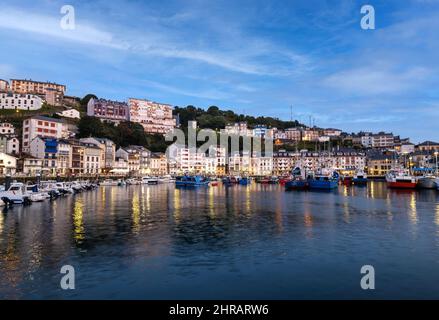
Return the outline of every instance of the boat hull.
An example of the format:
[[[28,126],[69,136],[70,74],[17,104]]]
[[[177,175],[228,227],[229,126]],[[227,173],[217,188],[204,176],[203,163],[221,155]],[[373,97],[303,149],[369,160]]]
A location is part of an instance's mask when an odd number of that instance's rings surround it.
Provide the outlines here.
[[[313,179],[309,181],[309,188],[311,189],[330,190],[336,189],[338,186],[338,181],[334,180],[327,181],[315,180],[314,181]]]
[[[367,184],[368,180],[367,178],[355,178],[352,180],[353,184],[358,185],[363,185]]]
[[[408,182],[387,182],[387,186],[390,188],[399,189],[414,189],[416,188],[416,184],[415,182],[411,182],[407,181]]]
[[[307,181],[303,180],[292,180],[294,181],[289,181],[285,183],[285,189],[286,191],[295,190],[304,190],[308,189],[309,185]]]
[[[437,189],[438,187],[437,183],[436,183],[435,179],[427,178],[422,178],[418,180],[418,187],[424,189]]]

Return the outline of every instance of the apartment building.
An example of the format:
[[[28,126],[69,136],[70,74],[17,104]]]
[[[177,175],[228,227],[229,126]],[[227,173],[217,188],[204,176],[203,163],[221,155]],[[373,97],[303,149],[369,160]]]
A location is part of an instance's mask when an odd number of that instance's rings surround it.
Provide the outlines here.
[[[0,80],[0,93],[3,92],[8,92],[9,90],[9,85],[8,81],[1,79]]]
[[[58,139],[57,156],[57,174],[63,175],[67,175],[70,173],[70,169],[72,164],[72,146],[69,141],[64,139],[60,139],[59,141]]]
[[[15,128],[12,124],[5,122],[1,123],[0,124],[0,134],[7,135],[14,135],[15,133]]]
[[[394,135],[391,133],[379,132],[381,133],[373,134],[372,137],[372,147],[375,148],[392,148],[394,145]]]
[[[432,152],[439,151],[439,144],[438,142],[430,141],[424,141],[416,146],[416,148],[420,151],[427,151]]]
[[[102,173],[109,173],[112,168],[115,161],[116,155],[116,146],[114,142],[105,138],[101,138],[92,137],[88,138],[83,138],[79,140],[84,143],[89,143],[93,144],[97,146],[101,149],[100,167]]]
[[[48,91],[53,90],[60,92],[65,95],[66,87],[67,86],[59,84],[50,82],[43,82],[24,79],[11,79],[11,91],[15,93],[27,94],[28,93],[45,96]]]
[[[205,161],[206,155],[200,152],[195,148],[189,148],[186,146],[174,144],[169,146],[167,150],[167,155],[171,174],[197,173],[202,173],[205,169]]]
[[[0,110],[17,110],[32,111],[41,109],[43,101],[39,96],[31,94],[4,93],[0,93]]]
[[[314,128],[307,128],[302,131],[302,141],[306,141],[313,142],[318,141],[320,135],[318,130]]]
[[[31,141],[38,136],[60,139],[69,137],[69,132],[67,126],[63,120],[41,116],[36,116],[31,118],[30,118],[23,121],[22,146],[23,152],[28,153],[30,144]]]
[[[96,99],[92,98],[88,103],[87,108],[87,115],[96,117],[104,121],[119,123],[122,121],[129,121],[129,107],[127,103],[103,99]]]
[[[297,142],[302,140],[302,131],[298,128],[289,128],[285,130],[285,135],[287,140],[294,141],[296,141]]]
[[[24,175],[31,176],[29,177],[34,177],[42,174],[43,166],[43,159],[39,159],[31,156],[27,156],[21,159],[21,164],[22,162],[20,169]]]
[[[150,173],[151,175],[158,176],[167,175],[168,173],[168,163],[167,159],[166,154],[162,153],[151,153],[150,164],[149,163]]]
[[[176,119],[173,118],[172,112],[173,108],[171,105],[160,103],[154,102],[149,100],[141,99],[130,98],[128,102],[129,108],[129,117],[130,121],[140,123],[143,127],[146,133],[152,133],[165,134],[173,130],[176,126]]]
[[[0,134],[0,152],[5,153],[11,155],[18,155],[20,151],[19,145],[19,141],[17,137],[9,135],[4,135]]]
[[[226,125],[222,132],[228,135],[233,135],[246,136],[250,137],[253,136],[253,130],[249,129],[247,125],[247,122],[236,122],[238,123],[234,123]]]
[[[58,140],[55,138],[50,138],[39,136],[35,137],[30,143],[29,150],[29,154],[33,157],[43,159],[43,172],[50,175],[56,175],[58,166],[57,160],[58,144]]]

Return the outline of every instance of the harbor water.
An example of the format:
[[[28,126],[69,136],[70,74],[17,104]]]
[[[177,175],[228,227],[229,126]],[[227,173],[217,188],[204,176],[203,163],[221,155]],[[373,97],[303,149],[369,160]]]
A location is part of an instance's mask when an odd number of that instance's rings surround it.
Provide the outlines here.
[[[342,186],[332,192],[286,192],[279,185],[222,186],[192,189],[177,189],[171,184],[101,187],[95,190],[26,206],[16,206],[0,214],[0,299],[279,299],[410,299],[439,299],[439,192],[434,190],[404,191],[388,190],[385,183],[372,181],[365,187]],[[362,275],[360,271],[363,265],[373,266],[375,273],[375,290],[363,290],[360,285]],[[63,276],[60,271],[65,264],[75,269],[75,290],[63,290],[59,284]]]

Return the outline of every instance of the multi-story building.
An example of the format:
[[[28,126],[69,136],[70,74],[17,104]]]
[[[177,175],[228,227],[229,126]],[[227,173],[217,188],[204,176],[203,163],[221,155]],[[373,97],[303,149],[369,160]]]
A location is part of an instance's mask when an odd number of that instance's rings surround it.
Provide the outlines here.
[[[374,139],[372,133],[368,132],[361,132],[359,133],[361,141],[360,142],[363,147],[368,148],[372,148]]]
[[[128,161],[122,158],[116,158],[112,169],[111,168],[110,173],[118,175],[128,175],[129,173]]]
[[[19,141],[17,137],[9,135],[4,135],[0,134],[0,152],[5,153],[11,155],[18,155],[20,150],[19,147]]]
[[[273,171],[273,157],[262,157],[257,156],[251,158],[250,167],[250,173],[251,175],[260,176],[271,175]]]
[[[395,157],[391,156],[392,155],[380,154],[372,154],[368,156],[367,163],[367,171],[369,175],[376,176],[385,176],[391,169],[395,167],[396,162]]]
[[[285,130],[285,135],[287,140],[299,142],[297,141],[301,141],[302,137],[302,131],[299,129],[301,128],[289,128]]]
[[[167,175],[168,173],[168,163],[167,159],[166,154],[162,153],[153,153],[151,154],[150,163],[150,173],[155,176],[160,176]]]
[[[30,155],[36,158],[43,159],[43,170],[46,174],[55,175],[57,172],[57,166],[58,140],[55,138],[50,138],[39,136],[35,137],[30,143]]]
[[[43,82],[24,79],[11,79],[11,91],[15,93],[20,93],[24,94],[28,93],[40,95],[46,95],[47,91],[53,90],[58,91],[64,94],[66,90],[66,86],[60,84],[48,82]]]
[[[81,142],[84,148],[83,159],[83,174],[88,175],[92,175],[99,174],[101,170],[100,171],[101,155],[101,148],[92,143],[83,143]]]
[[[307,128],[302,131],[302,140],[305,141],[309,141],[311,142],[318,141],[320,135],[318,130],[314,128]]]
[[[1,79],[0,80],[0,92],[8,92],[9,90],[9,85],[8,81]]]
[[[101,99],[96,99],[92,98],[88,103],[87,108],[87,116],[93,116],[99,118],[103,121],[118,123],[129,120],[129,108],[128,103],[109,100]]]
[[[204,153],[200,152],[195,148],[189,148],[186,146],[175,144],[173,144],[167,148],[167,155],[169,163],[169,169],[171,174],[197,173],[202,173],[205,169],[205,159],[206,157]]]
[[[22,165],[20,169],[22,173],[28,176],[34,177],[42,174],[43,164],[44,159],[39,159],[31,156],[27,156],[21,159]]]
[[[4,176],[5,175],[12,175],[16,173],[17,165],[17,158],[14,157],[5,153],[0,153],[0,175]]]
[[[91,137],[89,138],[83,138],[79,141],[86,143],[91,143],[101,148],[101,156],[100,167],[102,173],[109,173],[112,168],[115,161],[116,155],[116,146],[114,142],[108,139],[104,138],[99,138]]]
[[[228,162],[228,172],[233,175],[241,175],[239,174],[247,175],[251,174],[252,167],[252,163],[251,159],[252,159],[250,152],[246,151],[241,151],[243,152],[233,152],[229,155]]]
[[[4,93],[0,93],[0,109],[3,110],[9,109],[12,110],[23,110],[30,111],[37,110],[41,109],[43,101],[39,96],[31,94]]]
[[[339,137],[341,135],[342,131],[343,130],[332,128],[325,128],[327,129],[323,129],[323,134],[324,136],[335,137]]]
[[[57,174],[63,175],[67,175],[70,174],[71,170],[72,158],[72,146],[69,141],[64,139],[60,139],[59,141],[58,139],[57,156]]]
[[[420,151],[428,151],[432,152],[439,151],[439,143],[431,141],[424,141],[416,146],[416,148]]]
[[[15,129],[13,125],[9,123],[5,122],[1,123],[0,124],[0,134],[7,135],[14,135],[15,133]]]
[[[372,147],[375,148],[392,148],[394,145],[394,135],[391,133],[379,132],[381,133],[373,134],[372,137]]]
[[[291,171],[295,165],[295,158],[293,153],[290,153],[284,150],[279,150],[279,151],[273,154],[273,174],[278,176],[287,175],[291,173]]]
[[[210,146],[208,152],[208,158],[213,160],[211,161],[213,161],[212,165],[214,169],[214,174],[221,176],[226,174],[226,169],[227,155],[226,148],[218,146]]]
[[[73,176],[78,176],[82,174],[83,173],[84,163],[84,158],[85,148],[84,144],[80,142],[77,140],[70,140],[69,142],[71,145],[71,150],[72,154],[71,159],[71,163],[70,174]]]
[[[151,156],[151,152],[147,149],[141,146],[132,146],[120,148],[116,151],[116,158],[122,158],[128,162],[128,168],[130,173],[135,175],[139,174],[143,175],[144,174],[149,174],[150,172],[149,164],[149,160]]]
[[[222,132],[228,135],[230,135],[249,136],[249,137],[253,135],[253,131],[249,129],[248,130],[247,122],[238,122],[236,123],[226,125],[224,130]]]
[[[71,108],[72,109],[67,109],[61,112],[56,113],[59,115],[59,116],[74,119],[80,119],[80,112],[78,110]]]
[[[129,105],[129,117],[130,121],[140,123],[144,128],[145,132],[150,133],[154,133],[165,134],[173,130],[176,126],[176,121],[173,117],[172,113],[173,107],[167,104],[159,103],[147,100],[130,98],[128,103]]]
[[[23,121],[22,148],[24,152],[28,153],[29,151],[30,143],[35,137],[40,136],[59,139],[69,137],[69,132],[63,120],[41,116],[36,116],[31,118],[30,118]]]

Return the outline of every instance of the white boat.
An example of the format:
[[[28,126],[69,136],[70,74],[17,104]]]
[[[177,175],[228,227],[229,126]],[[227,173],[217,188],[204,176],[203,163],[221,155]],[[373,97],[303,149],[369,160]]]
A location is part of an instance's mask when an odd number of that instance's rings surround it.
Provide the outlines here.
[[[30,200],[33,202],[41,202],[45,200],[50,198],[50,196],[48,193],[39,191],[38,186],[36,185],[26,185],[26,192],[29,196]]]
[[[130,178],[126,180],[126,184],[131,185],[136,185],[140,184],[140,181],[138,179],[132,178]]]
[[[417,186],[420,188],[425,189],[437,189],[438,187],[437,181],[438,179],[436,176],[432,175],[425,175],[419,178],[418,177],[418,182]]]
[[[151,185],[158,184],[159,181],[158,178],[146,176],[147,177],[142,177],[142,181],[141,182],[142,184],[146,184]]]
[[[26,186],[22,183],[12,183],[8,190],[6,191],[0,192],[0,198],[3,202],[5,205],[22,204],[29,204],[32,200],[31,201],[30,196],[26,191]]]
[[[116,186],[118,185],[118,181],[116,180],[108,179],[106,179],[101,182],[100,183],[101,186]]]
[[[57,182],[55,185],[55,186],[60,193],[63,194],[73,194],[74,192],[73,188],[67,183],[61,182]]]

